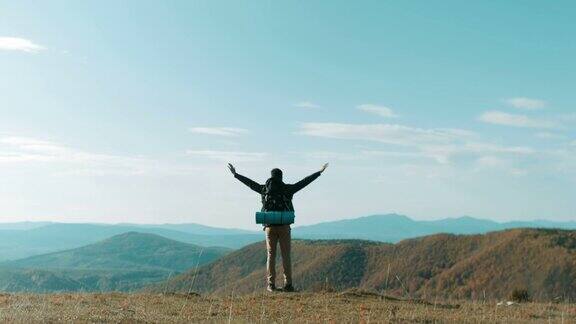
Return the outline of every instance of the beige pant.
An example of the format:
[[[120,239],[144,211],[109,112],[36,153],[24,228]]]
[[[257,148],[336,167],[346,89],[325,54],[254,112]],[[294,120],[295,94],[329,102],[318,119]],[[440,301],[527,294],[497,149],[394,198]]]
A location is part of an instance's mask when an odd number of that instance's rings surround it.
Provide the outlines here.
[[[291,230],[290,225],[283,225],[281,226],[269,226],[265,228],[266,235],[267,255],[267,278],[268,284],[275,284],[276,272],[275,266],[276,260],[277,243],[280,243],[280,247],[282,259],[282,263],[284,272],[284,281],[285,285],[292,285],[292,275],[290,251],[291,245]]]

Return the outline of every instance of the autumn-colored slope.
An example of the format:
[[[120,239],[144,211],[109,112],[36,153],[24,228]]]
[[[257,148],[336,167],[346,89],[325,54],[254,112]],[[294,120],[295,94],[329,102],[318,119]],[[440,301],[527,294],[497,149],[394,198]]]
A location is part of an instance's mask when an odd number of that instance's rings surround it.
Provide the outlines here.
[[[427,298],[504,298],[517,288],[526,288],[535,299],[549,300],[555,297],[576,299],[576,231],[541,229],[516,229],[480,235],[452,235],[442,234],[407,240],[394,244],[359,241],[293,241],[294,280],[297,287],[302,290],[362,288],[399,296]],[[265,247],[263,243],[256,243],[228,255],[213,263],[198,269],[193,269],[164,283],[149,288],[152,290],[188,292],[245,293],[264,288]]]

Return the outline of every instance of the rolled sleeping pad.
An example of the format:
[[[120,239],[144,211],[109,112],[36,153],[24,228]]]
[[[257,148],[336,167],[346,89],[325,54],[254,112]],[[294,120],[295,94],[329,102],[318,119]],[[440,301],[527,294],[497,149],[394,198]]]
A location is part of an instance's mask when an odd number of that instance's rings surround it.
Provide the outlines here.
[[[256,223],[259,224],[282,225],[286,225],[293,224],[295,219],[295,213],[292,211],[271,211],[267,212],[256,212]]]

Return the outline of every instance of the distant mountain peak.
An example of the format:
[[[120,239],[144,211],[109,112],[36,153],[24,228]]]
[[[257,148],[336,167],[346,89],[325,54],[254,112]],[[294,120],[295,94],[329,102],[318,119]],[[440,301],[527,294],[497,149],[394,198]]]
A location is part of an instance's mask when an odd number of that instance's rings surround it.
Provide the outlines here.
[[[150,233],[146,233],[134,231],[129,232],[121,233],[108,238],[95,244],[104,244],[112,242],[133,241],[143,242],[148,241],[153,241],[174,242],[180,244],[189,244],[167,238],[160,235]]]
[[[464,216],[457,217],[454,219],[469,220],[480,220],[478,219],[468,215],[462,215]]]
[[[394,213],[391,213],[387,214],[375,214],[363,217],[360,218],[380,218],[395,219],[412,220],[412,219],[404,215]]]

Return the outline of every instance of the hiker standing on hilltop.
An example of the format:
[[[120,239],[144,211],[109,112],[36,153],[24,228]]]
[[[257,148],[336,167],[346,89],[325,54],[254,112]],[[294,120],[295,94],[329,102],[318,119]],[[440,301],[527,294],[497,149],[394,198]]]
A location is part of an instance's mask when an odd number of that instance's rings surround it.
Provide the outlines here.
[[[283,182],[281,169],[276,168],[271,171],[271,176],[263,186],[248,178],[237,173],[233,165],[228,163],[228,167],[236,179],[240,181],[251,189],[261,194],[262,200],[262,212],[279,211],[294,211],[292,200],[294,194],[305,187],[320,176],[328,166],[327,162],[320,170],[294,184],[287,184]],[[284,272],[284,286],[282,290],[288,292],[294,291],[292,280],[291,258],[290,254],[291,242],[291,230],[290,225],[279,225],[265,224],[264,228],[266,235],[267,259],[267,290],[271,292],[276,290],[275,283],[276,272],[275,267],[277,243],[280,247]]]

